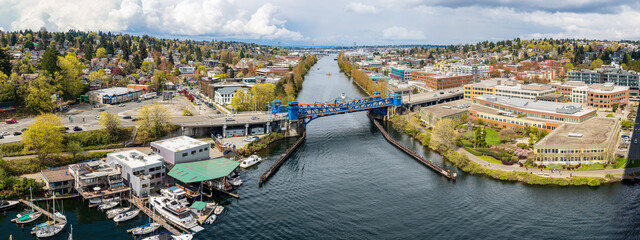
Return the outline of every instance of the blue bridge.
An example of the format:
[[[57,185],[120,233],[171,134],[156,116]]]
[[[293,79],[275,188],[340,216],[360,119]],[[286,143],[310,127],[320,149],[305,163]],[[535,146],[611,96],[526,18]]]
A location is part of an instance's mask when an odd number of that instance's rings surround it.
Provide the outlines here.
[[[398,107],[402,105],[402,99],[400,95],[394,94],[388,98],[382,98],[379,92],[375,91],[373,96],[360,99],[348,100],[343,97],[342,99],[337,99],[332,103],[299,104],[297,101],[290,102],[286,105],[281,105],[281,101],[277,100],[273,101],[271,108],[272,114],[283,113],[288,113],[288,117],[290,121],[304,120],[303,121],[305,125],[311,121],[318,118],[328,116],[353,112],[366,111],[371,111],[383,115],[387,113],[388,107]]]

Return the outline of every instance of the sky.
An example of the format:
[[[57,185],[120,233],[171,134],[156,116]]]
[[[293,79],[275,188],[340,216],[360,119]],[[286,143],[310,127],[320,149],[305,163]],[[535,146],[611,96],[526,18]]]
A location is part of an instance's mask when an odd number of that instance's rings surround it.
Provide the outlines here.
[[[306,0],[0,0],[0,30],[8,31],[28,29],[37,30],[43,27],[50,31],[66,31],[72,29],[86,31],[98,31],[141,35],[146,34],[158,37],[203,40],[234,40],[284,46],[328,46],[428,44],[436,45],[447,44],[471,43],[519,38],[523,39],[542,38],[570,38],[606,40],[640,40],[640,0],[529,0],[525,1],[505,0],[320,0],[313,1]]]

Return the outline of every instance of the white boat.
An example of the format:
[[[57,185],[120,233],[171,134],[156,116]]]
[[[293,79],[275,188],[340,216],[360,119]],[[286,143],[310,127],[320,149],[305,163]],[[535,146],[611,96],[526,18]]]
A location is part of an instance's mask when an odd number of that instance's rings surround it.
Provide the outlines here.
[[[111,219],[115,217],[121,213],[128,211],[132,208],[130,207],[122,207],[124,208],[119,208],[108,210],[106,213],[108,218]]]
[[[61,223],[56,223],[56,216],[59,215],[54,213],[56,213],[55,208],[55,194],[53,197],[53,204],[52,202],[53,210],[53,222],[48,226],[46,226],[38,230],[36,233],[37,238],[46,238],[54,236],[61,232],[64,227],[65,227],[66,223],[66,221],[62,221]]]
[[[193,239],[193,234],[181,234],[183,235],[174,236],[176,235],[172,236],[174,240],[189,240]]]
[[[38,224],[31,229],[31,234],[34,234],[39,230],[50,225],[49,222],[46,222]]]
[[[149,201],[154,210],[163,217],[167,219],[175,224],[184,228],[189,229],[193,227],[198,226],[197,222],[189,208],[181,201],[168,197],[163,196],[161,197],[150,197]]]
[[[131,229],[131,233],[134,235],[143,235],[151,233],[155,231],[161,227],[161,224],[153,222],[152,223],[146,224],[142,226],[137,227],[133,229]]]
[[[55,214],[56,218],[59,218],[65,221],[67,220],[66,217],[66,216],[59,212],[56,212]]]
[[[30,186],[30,194],[31,204],[31,209],[22,213],[18,214],[15,222],[19,224],[25,224],[30,223],[38,219],[42,214],[34,209],[33,205],[33,201],[32,190]]]
[[[203,222],[207,224],[212,224],[216,219],[216,215],[214,214],[215,215],[211,215]]]
[[[262,160],[259,156],[255,155],[251,155],[251,156],[244,160],[243,160],[239,166],[243,168],[247,168],[256,164]]]
[[[133,211],[129,211],[121,213],[115,217],[114,217],[113,221],[117,223],[127,221],[132,219],[137,216],[140,212],[140,210],[131,210]]]
[[[174,186],[161,190],[161,195],[170,199],[176,200],[186,206],[190,204],[189,203],[187,197],[187,193],[182,189],[175,186]]]
[[[229,182],[234,186],[241,186],[243,183],[243,181],[238,177],[234,178],[231,178]]]
[[[193,234],[184,234],[176,236],[177,235],[172,235],[168,233],[162,233],[164,234],[155,235],[144,238],[141,240],[190,240],[193,238]]]
[[[107,202],[115,201],[119,201],[120,199],[120,197],[116,196],[112,197],[106,198],[98,198],[90,199],[89,201],[91,205],[100,204]]]
[[[220,205],[218,205],[214,210],[214,214],[217,215],[221,214],[224,209],[224,207]]]
[[[105,202],[98,206],[98,210],[107,210],[113,208],[119,204],[119,202],[115,201],[111,201],[109,202]]]
[[[14,207],[18,204],[19,204],[19,201],[10,201],[0,200],[0,211],[2,211],[10,209]]]

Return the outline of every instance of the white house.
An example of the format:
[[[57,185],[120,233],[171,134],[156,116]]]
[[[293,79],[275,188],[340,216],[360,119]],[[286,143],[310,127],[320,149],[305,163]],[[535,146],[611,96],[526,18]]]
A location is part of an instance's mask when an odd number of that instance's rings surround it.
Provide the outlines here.
[[[209,143],[185,136],[181,136],[153,142],[150,144],[152,152],[161,156],[164,158],[165,163],[172,165],[181,163],[190,162],[207,159],[210,159],[209,152]]]
[[[238,89],[245,89],[247,88],[236,86],[231,86],[229,87],[223,87],[215,89],[215,93],[214,100],[217,103],[222,105],[226,105],[231,104],[231,101],[233,97]]]
[[[111,167],[117,170],[120,170],[124,182],[131,188],[134,195],[138,197],[145,197],[149,195],[151,189],[162,186],[165,173],[162,156],[155,154],[144,154],[138,150],[132,149],[133,150],[128,150],[117,152],[107,154],[107,164]]]

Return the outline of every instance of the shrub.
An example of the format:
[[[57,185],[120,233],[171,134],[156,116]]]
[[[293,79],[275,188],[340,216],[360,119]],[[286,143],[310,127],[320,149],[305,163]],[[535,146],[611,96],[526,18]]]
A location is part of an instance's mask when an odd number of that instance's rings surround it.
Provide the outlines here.
[[[614,115],[610,113],[605,116],[607,117],[612,117],[610,118],[614,117]]]
[[[528,149],[528,147],[529,149],[528,144],[524,143],[517,143],[516,146],[523,149]]]
[[[193,116],[193,113],[189,110],[185,108],[184,110],[183,108],[183,114],[181,115],[186,116]]]
[[[476,156],[482,156],[482,153],[479,152],[472,148],[468,146],[463,147],[472,154]]]

